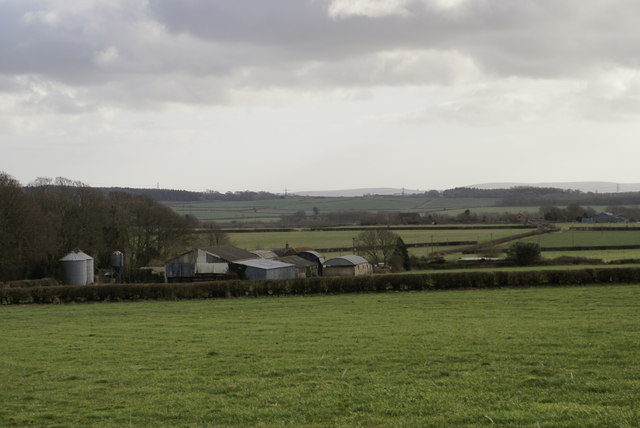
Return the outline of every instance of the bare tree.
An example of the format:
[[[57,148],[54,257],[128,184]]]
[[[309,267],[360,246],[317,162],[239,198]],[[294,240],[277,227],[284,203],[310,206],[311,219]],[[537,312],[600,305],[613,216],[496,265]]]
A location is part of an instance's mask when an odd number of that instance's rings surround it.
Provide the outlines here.
[[[360,233],[357,238],[357,252],[368,260],[371,264],[376,264],[380,263],[389,264],[396,248],[398,235],[386,229],[370,229]]]

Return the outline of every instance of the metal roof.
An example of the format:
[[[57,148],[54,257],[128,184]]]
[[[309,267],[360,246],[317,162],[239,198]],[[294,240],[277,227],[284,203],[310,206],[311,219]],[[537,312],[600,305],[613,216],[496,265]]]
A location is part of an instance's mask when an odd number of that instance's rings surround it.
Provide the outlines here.
[[[285,268],[291,267],[295,267],[293,264],[281,262],[276,260],[266,259],[254,259],[250,260],[246,260],[234,262],[236,264],[267,270]]]
[[[347,255],[345,256],[337,257],[326,261],[325,266],[354,266],[368,263],[368,261],[361,256],[353,255]]]
[[[231,246],[225,245],[203,248],[207,252],[224,260],[229,262],[233,262],[241,260],[255,259],[259,256],[250,252]]]
[[[65,256],[58,260],[63,262],[72,261],[78,261],[93,260],[93,258],[80,250],[76,250],[69,253]]]
[[[310,261],[296,255],[291,256],[279,257],[277,260],[285,263],[292,264],[299,268],[314,267],[318,266],[317,265],[316,263]]]
[[[261,250],[260,249],[256,250],[250,251],[251,253],[256,255],[261,258],[270,259],[274,259],[278,257],[273,251],[269,250]]]
[[[320,254],[320,253],[314,250],[305,250],[303,251],[299,251],[298,254],[305,253],[311,254],[312,255],[319,259],[324,257]]]

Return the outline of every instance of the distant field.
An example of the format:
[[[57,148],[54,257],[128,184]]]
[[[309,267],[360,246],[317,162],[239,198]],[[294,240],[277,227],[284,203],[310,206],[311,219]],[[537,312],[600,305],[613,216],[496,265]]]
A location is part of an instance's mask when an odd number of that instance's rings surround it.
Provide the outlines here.
[[[111,427],[202,426],[229,427],[336,426],[421,427],[472,426],[634,427],[640,419],[640,322],[640,285],[501,290],[426,292],[309,297],[5,307],[0,312],[4,335],[0,363],[0,426],[90,426]]]
[[[640,231],[628,230],[630,231],[591,231],[569,230],[564,229],[560,232],[536,236],[524,239],[524,241],[539,243],[543,247],[599,246],[606,245],[640,245]]]
[[[289,215],[301,210],[309,216],[313,215],[313,208],[317,208],[320,214],[333,211],[406,212],[435,212],[449,210],[462,210],[495,205],[497,199],[483,198],[439,198],[415,197],[372,197],[351,198],[347,197],[336,198],[296,197],[263,201],[229,202],[224,201],[208,202],[170,202],[164,203],[182,215],[190,214],[203,221],[211,221],[222,222],[255,220],[266,221],[277,221],[284,215]]]
[[[332,230],[330,231],[303,231],[281,232],[260,232],[228,233],[229,237],[234,245],[248,250],[282,248],[287,242],[291,247],[308,246],[321,249],[326,248],[350,248],[354,245],[353,239],[358,237],[359,231],[346,231]],[[435,243],[457,241],[477,241],[482,242],[522,233],[527,230],[517,229],[473,229],[465,230],[431,229],[429,230],[394,230],[407,244],[416,243]],[[411,248],[410,252],[422,253],[427,250],[423,248]],[[206,244],[206,237],[201,235],[200,239]]]

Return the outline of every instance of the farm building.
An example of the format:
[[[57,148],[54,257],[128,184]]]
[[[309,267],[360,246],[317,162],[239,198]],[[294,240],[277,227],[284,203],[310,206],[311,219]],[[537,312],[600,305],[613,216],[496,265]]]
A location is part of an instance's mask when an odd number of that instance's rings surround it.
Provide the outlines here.
[[[90,256],[79,250],[76,250],[69,253],[64,257],[59,260],[62,268],[63,279],[62,282],[66,285],[88,285],[94,283],[94,259]]]
[[[296,255],[304,259],[315,263],[318,267],[318,274],[322,276],[322,268],[326,260],[325,257],[316,251],[309,249],[307,250],[299,251]]]
[[[307,260],[297,255],[291,256],[286,256],[278,258],[277,260],[285,263],[292,264],[296,267],[298,273],[297,276],[299,278],[303,278],[314,277],[319,275],[319,269],[317,263]]]
[[[296,278],[298,274],[298,270],[295,265],[275,260],[267,259],[253,259],[247,260],[237,261],[231,264],[231,269],[244,279],[252,280],[275,279],[291,279]]]
[[[616,223],[627,222],[629,221],[625,218],[617,216],[609,212],[601,212],[589,218],[582,218],[582,223]]]
[[[257,249],[259,250],[255,250],[249,251],[253,254],[254,254],[260,258],[267,259],[275,259],[278,257],[276,253],[270,250],[263,250]]]
[[[165,282],[180,282],[204,280],[213,280],[225,275],[229,272],[229,263],[243,260],[256,259],[256,255],[238,248],[230,246],[218,246],[199,249],[194,249],[165,262]]]
[[[330,259],[325,262],[323,269],[323,276],[355,276],[371,274],[374,272],[372,266],[365,258],[355,255],[349,255]]]

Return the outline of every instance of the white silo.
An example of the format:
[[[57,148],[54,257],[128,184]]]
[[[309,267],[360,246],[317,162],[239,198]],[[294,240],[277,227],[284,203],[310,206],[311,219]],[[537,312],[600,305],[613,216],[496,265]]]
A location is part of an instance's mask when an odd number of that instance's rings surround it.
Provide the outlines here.
[[[59,260],[62,266],[63,278],[63,283],[67,285],[85,285],[93,283],[93,273],[94,265],[93,258],[79,250],[76,250],[71,252],[61,259]]]

